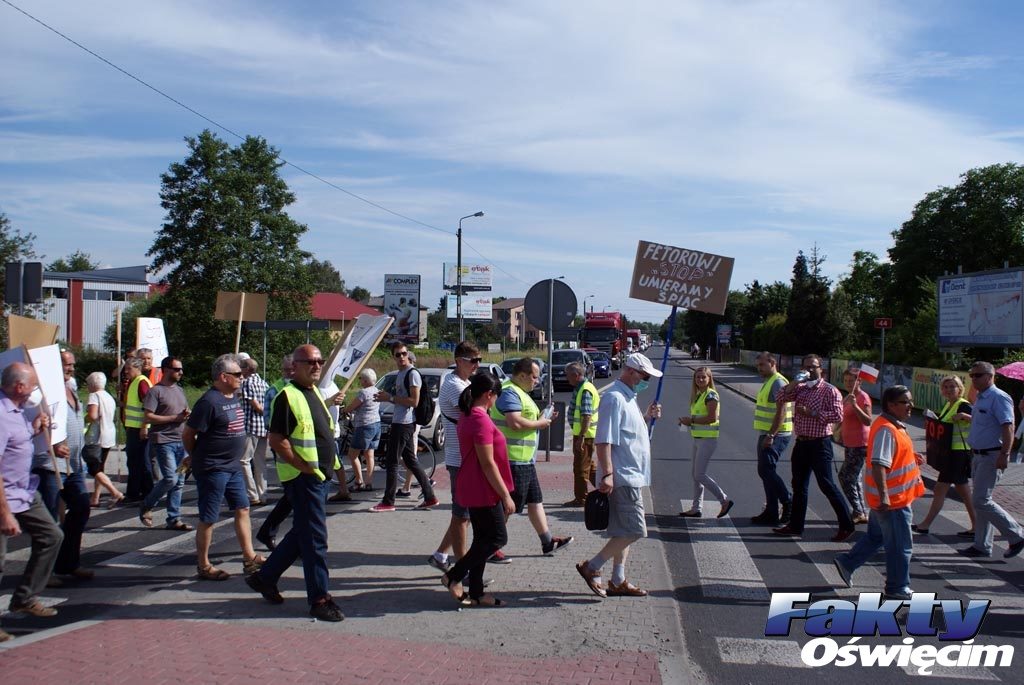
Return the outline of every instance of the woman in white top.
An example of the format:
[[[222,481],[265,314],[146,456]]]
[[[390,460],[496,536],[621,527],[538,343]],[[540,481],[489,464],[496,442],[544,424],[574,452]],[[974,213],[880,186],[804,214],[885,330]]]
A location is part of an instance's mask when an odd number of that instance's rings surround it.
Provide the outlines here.
[[[377,378],[375,371],[369,367],[360,372],[359,378],[361,389],[343,411],[352,415],[353,432],[349,446],[348,453],[355,477],[355,483],[351,489],[353,492],[373,490],[374,455],[379,443],[381,432],[381,425],[378,402],[374,397],[377,391],[375,385]],[[364,474],[359,459],[360,453],[365,454],[366,470]]]
[[[116,401],[106,390],[107,378],[102,372],[92,372],[86,379],[89,394],[87,402],[88,425],[85,436],[85,443],[82,454],[89,473],[95,479],[91,500],[92,507],[99,506],[101,487],[107,490],[112,498],[107,508],[114,508],[125,497],[104,472],[105,461],[111,448],[116,445],[116,431],[114,421],[116,413]]]

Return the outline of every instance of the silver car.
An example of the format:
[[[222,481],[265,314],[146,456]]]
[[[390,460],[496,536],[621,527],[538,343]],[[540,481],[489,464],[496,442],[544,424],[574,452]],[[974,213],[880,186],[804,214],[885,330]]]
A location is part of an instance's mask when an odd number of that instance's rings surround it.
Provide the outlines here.
[[[433,368],[416,368],[421,376],[424,386],[432,395],[435,401],[435,413],[428,425],[420,428],[421,435],[429,438],[435,450],[440,450],[444,449],[445,439],[444,422],[439,420],[440,412],[437,401],[440,386],[444,376],[451,372],[449,369]],[[393,396],[398,371],[391,371],[378,380],[376,386],[379,391],[383,391]],[[382,424],[388,425],[392,422],[394,410],[393,402],[380,402],[380,411]]]

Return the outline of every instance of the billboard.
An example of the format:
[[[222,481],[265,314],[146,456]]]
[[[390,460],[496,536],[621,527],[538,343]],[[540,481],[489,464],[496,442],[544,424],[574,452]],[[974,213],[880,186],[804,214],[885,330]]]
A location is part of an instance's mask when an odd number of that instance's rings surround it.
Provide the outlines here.
[[[938,296],[938,342],[940,347],[1013,346],[1024,346],[1024,320],[1022,302],[1024,295],[1024,270],[1002,270],[940,277],[937,282]]]
[[[629,297],[692,310],[724,315],[734,259],[700,251],[681,248],[639,240]]]
[[[462,312],[464,320],[487,321],[492,321],[492,298],[490,294],[482,295],[462,296]],[[456,295],[447,295],[447,318],[451,320],[457,319],[457,299]]]
[[[461,268],[462,274],[462,292],[488,291],[492,290],[492,266],[488,264],[479,264],[469,265],[463,264]],[[451,290],[456,289],[458,284],[458,266],[454,264],[443,263],[443,269],[444,289]]]
[[[419,336],[419,313],[421,277],[417,274],[385,274],[384,301],[384,314],[393,318],[394,322],[388,332],[388,336],[407,342],[418,342]]]

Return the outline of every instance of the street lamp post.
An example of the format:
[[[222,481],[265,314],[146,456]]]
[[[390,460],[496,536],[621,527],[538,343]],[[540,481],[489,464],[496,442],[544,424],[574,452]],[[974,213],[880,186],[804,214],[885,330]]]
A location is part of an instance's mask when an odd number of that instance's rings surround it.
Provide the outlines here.
[[[341,329],[342,337],[344,337],[345,329],[345,312],[342,308],[342,310],[340,310],[341,316]]]
[[[586,307],[586,300],[594,298],[597,296],[594,294],[583,296],[581,304],[581,314],[585,321]]]
[[[462,221],[467,218],[480,217],[485,216],[481,210],[477,212],[460,218],[457,233],[457,285],[456,289],[457,293],[457,317],[459,329],[459,342],[465,340],[464,325],[462,311],[462,278],[461,267],[462,263],[461,259],[462,247]]]

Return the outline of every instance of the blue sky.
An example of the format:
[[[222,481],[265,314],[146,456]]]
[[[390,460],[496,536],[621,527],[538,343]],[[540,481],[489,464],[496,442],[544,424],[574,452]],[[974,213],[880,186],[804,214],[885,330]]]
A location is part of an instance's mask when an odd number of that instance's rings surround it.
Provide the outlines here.
[[[115,63],[236,132],[263,135],[286,159],[377,203],[448,232],[431,230],[375,209],[288,167],[282,172],[299,199],[289,213],[310,227],[302,247],[338,267],[347,283],[381,292],[385,271],[424,275],[423,301],[434,307],[441,295],[441,263],[455,260],[457,218],[482,210],[487,215],[464,222],[464,262],[480,261],[475,248],[496,266],[495,295],[522,296],[535,281],[559,275],[595,309],[618,309],[635,319],[661,321],[669,308],[627,298],[636,240],[644,239],[736,257],[732,286],[789,279],[796,252],[819,243],[830,278],[839,278],[857,248],[885,255],[891,236],[925,194],[974,166],[1023,160],[1024,2],[527,2],[499,3],[465,2],[90,2],[10,0],[15,4]],[[108,266],[141,264],[164,215],[158,200],[159,175],[187,153],[183,141],[208,125],[0,2],[0,209],[22,230],[33,232],[47,261],[81,248]]]

